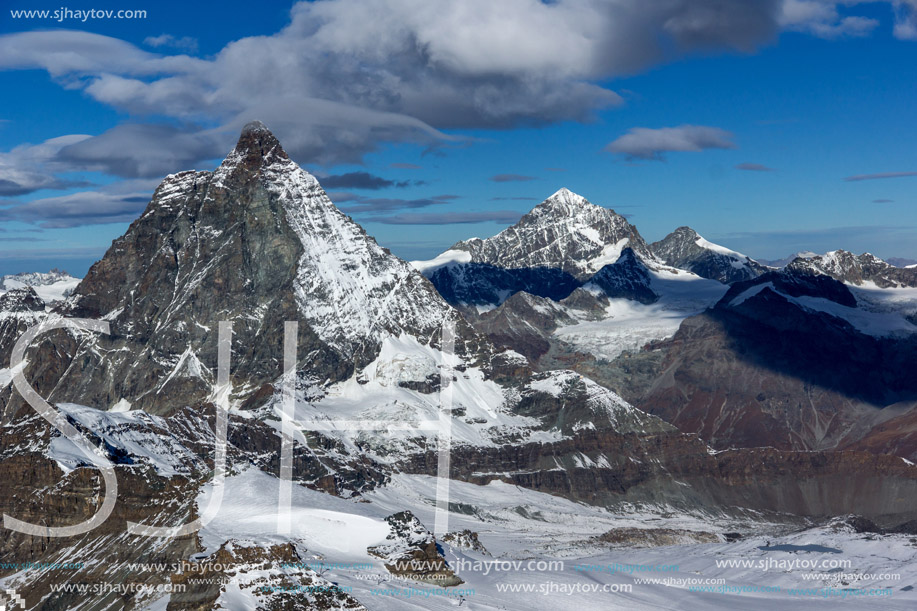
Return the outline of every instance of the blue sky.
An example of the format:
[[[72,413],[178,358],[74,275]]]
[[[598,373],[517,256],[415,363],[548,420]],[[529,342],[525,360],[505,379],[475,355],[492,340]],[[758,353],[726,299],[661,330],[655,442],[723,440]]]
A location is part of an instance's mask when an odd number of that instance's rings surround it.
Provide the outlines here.
[[[461,238],[492,235],[563,185],[628,217],[650,241],[688,224],[708,238],[758,258],[779,258],[799,250],[849,250],[917,259],[917,28],[913,1],[834,4],[817,0],[770,0],[724,3],[701,0],[661,3],[585,0],[483,2],[329,0],[318,3],[249,3],[95,2],[68,9],[146,9],[143,19],[26,19],[0,13],[0,224],[0,274],[62,267],[80,275],[139,214],[162,175],[185,169],[212,169],[230,149],[242,123],[259,118],[275,131],[293,158],[324,181],[333,200],[394,252],[408,259],[431,257]],[[10,10],[63,7],[32,0],[8,3]]]

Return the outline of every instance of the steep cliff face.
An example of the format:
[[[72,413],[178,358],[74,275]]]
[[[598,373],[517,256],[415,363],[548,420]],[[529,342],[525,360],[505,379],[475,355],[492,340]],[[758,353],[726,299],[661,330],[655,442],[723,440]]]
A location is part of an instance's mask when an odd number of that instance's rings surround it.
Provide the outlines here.
[[[46,307],[44,302],[31,287],[26,287],[12,290],[0,295],[0,391],[4,385],[4,376],[8,374],[9,362],[13,347],[22,334],[29,328],[37,324],[46,318]],[[1,373],[6,370],[7,374]]]

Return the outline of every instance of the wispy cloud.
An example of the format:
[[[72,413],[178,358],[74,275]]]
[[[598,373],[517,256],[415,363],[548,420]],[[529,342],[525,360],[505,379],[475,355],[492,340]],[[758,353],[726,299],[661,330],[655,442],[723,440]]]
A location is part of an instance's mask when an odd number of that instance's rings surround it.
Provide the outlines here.
[[[675,127],[660,128],[656,129],[639,127],[633,128],[606,146],[605,151],[621,154],[632,160],[663,160],[667,152],[698,152],[708,149],[730,149],[735,147],[731,140],[734,135],[720,128],[685,124]]]
[[[863,37],[871,34],[879,24],[877,19],[856,15],[842,15],[838,9],[843,5],[847,11],[850,6],[861,2],[854,1],[810,0],[786,0],[782,3],[779,18],[780,25],[786,30],[804,32],[826,39]],[[907,39],[907,27],[913,24],[913,15],[909,13],[916,3],[912,0],[890,0],[896,14],[894,36],[900,39]]]
[[[364,219],[364,222],[371,222],[396,225],[435,225],[466,224],[486,222],[509,224],[516,222],[522,215],[518,211],[504,210],[497,211],[465,212],[421,213],[406,213],[389,216],[372,217]]]
[[[774,169],[769,167],[762,164],[745,162],[746,163],[740,163],[734,167],[739,170],[749,171],[766,172],[770,172],[775,171]]]
[[[150,199],[157,181],[143,180],[131,180],[104,186],[90,191],[83,191],[55,197],[41,198],[22,203],[8,199],[6,206],[0,208],[0,222],[9,221],[18,221],[32,224],[42,228],[63,228],[112,223],[126,223],[132,221],[144,210]]]
[[[0,153],[0,196],[14,196],[23,195],[44,189],[60,190],[90,186],[88,181],[63,178],[59,175],[72,169],[65,164],[57,163],[56,157],[62,149],[90,138],[88,135],[69,135],[50,139],[36,145],[28,144],[20,145],[5,153]]]
[[[82,259],[92,258],[97,259],[105,253],[106,247],[74,247],[72,248],[32,249],[0,250],[0,261],[9,259],[10,260],[34,259],[35,260],[50,260],[54,261],[59,260]]]
[[[512,182],[522,182],[536,180],[536,177],[516,174],[499,174],[492,176],[489,180],[499,183]]]
[[[345,204],[339,206],[341,210],[349,214],[378,213],[388,211],[423,208],[436,205],[442,205],[460,196],[447,194],[426,198],[413,199],[385,198],[367,198],[349,194],[350,198],[343,199],[336,194],[331,200]]]
[[[418,181],[396,181],[388,179],[365,172],[352,172],[338,175],[318,176],[320,182],[323,187],[332,189],[337,188],[352,189],[375,190],[394,187],[399,188],[404,188],[412,185],[423,184]]]
[[[410,163],[395,162],[390,164],[389,167],[393,169],[402,169],[417,170],[422,169],[422,166],[416,164]]]
[[[845,177],[844,180],[850,182],[869,180],[910,177],[917,176],[917,171],[909,171],[907,172],[893,172],[869,174],[856,175]]]

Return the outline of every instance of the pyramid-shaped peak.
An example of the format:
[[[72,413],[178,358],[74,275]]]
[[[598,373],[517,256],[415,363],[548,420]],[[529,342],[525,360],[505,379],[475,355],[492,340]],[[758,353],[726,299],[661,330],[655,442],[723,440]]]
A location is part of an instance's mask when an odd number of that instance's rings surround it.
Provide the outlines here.
[[[694,238],[700,237],[698,233],[692,228],[688,226],[681,226],[676,229],[671,233],[678,235]]]
[[[578,204],[580,205],[589,202],[584,197],[573,192],[567,188],[563,187],[550,196],[546,201],[549,202],[561,202],[571,204]]]
[[[290,159],[278,140],[266,125],[260,121],[255,120],[248,123],[244,126],[234,150],[226,160],[231,161],[233,165],[254,169],[280,161],[284,161]]]
[[[266,132],[272,136],[273,135],[264,123],[259,120],[253,120],[245,125],[242,130],[242,136],[249,134],[253,132]]]

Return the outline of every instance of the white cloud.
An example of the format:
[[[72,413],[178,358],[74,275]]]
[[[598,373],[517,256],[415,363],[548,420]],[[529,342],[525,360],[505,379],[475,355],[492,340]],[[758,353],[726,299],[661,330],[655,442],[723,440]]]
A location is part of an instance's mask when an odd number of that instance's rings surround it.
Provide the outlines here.
[[[837,2],[814,0],[567,0],[324,0],[294,4],[289,25],[275,35],[247,37],[230,43],[209,59],[146,51],[117,38],[76,31],[33,31],[0,36],[0,69],[44,69],[66,87],[83,89],[92,98],[129,116],[134,124],[149,116],[170,118],[189,137],[169,136],[162,127],[145,131],[134,128],[129,140],[114,130],[69,151],[69,162],[83,161],[117,174],[142,176],[177,170],[228,150],[239,127],[255,117],[269,124],[297,161],[316,163],[358,162],[383,142],[410,142],[437,147],[458,140],[445,129],[500,128],[567,121],[588,121],[600,110],[624,103],[606,82],[691,53],[730,50],[749,52],[773,40],[781,29],[795,29],[826,37],[867,34],[874,26],[872,19],[839,13]],[[897,37],[915,37],[914,0],[894,0]],[[193,40],[164,34],[144,40],[153,49],[192,48]],[[139,159],[151,150],[157,153],[149,164]]]
[[[50,139],[36,145],[28,144],[20,145],[5,153],[0,153],[0,196],[13,196],[26,194],[42,189],[65,189],[86,184],[56,177],[56,173],[67,170],[64,166],[54,161],[60,150],[68,146],[92,138],[87,135],[69,135]]]
[[[736,148],[731,141],[733,136],[730,132],[714,127],[689,125],[655,129],[639,127],[633,128],[606,146],[605,151],[622,154],[631,159],[662,160],[666,152],[697,152],[707,149],[723,149]]]
[[[0,36],[0,69],[42,68],[68,87],[83,88],[90,97],[135,118],[153,115],[184,122],[184,131],[213,129],[223,147],[232,143],[228,131],[256,117],[266,121],[301,162],[356,162],[382,142],[393,141],[437,145],[451,141],[442,130],[458,128],[505,128],[517,125],[590,120],[596,111],[623,103],[620,96],[599,81],[634,72],[700,48],[752,50],[776,35],[780,0],[669,0],[660,3],[637,0],[501,0],[328,0],[298,3],[292,8],[290,24],[277,34],[235,40],[210,59],[147,52],[119,39],[76,31],[28,32]],[[145,43],[159,49],[191,46],[191,41],[165,34],[148,38]],[[150,144],[139,134],[131,147],[140,155]],[[125,151],[112,148],[112,158]]]

